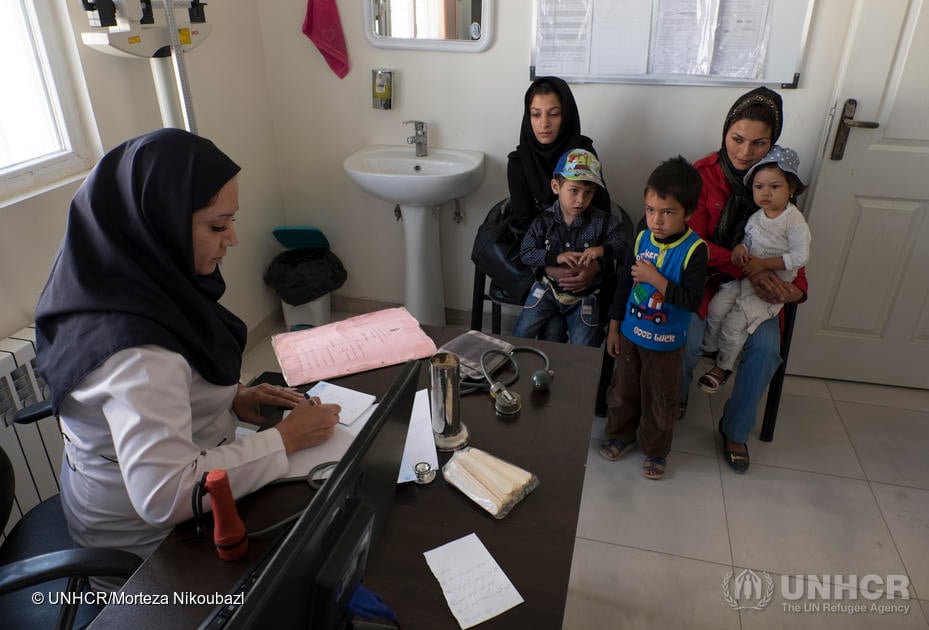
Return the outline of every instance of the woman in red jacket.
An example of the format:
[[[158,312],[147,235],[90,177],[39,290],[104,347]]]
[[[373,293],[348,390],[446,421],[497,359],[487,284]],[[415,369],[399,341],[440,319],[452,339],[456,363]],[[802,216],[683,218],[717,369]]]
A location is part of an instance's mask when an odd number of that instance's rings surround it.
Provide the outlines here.
[[[701,308],[691,319],[682,375],[681,413],[683,417],[694,369],[700,358],[708,302],[725,279],[743,277],[742,270],[731,262],[731,249],[742,240],[746,220],[756,209],[751,192],[742,182],[745,173],[764,156],[779,137],[784,122],[781,96],[768,88],[760,87],[742,95],[733,105],[726,116],[721,149],[694,163],[704,182],[697,209],[688,224],[709,246],[708,278]],[[744,345],[731,396],[726,403],[719,427],[723,437],[723,451],[726,464],[742,474],[749,467],[748,436],[755,423],[757,408],[766,388],[781,362],[779,320],[771,319],[759,326]],[[748,276],[758,295],[770,303],[802,302],[806,299],[807,283],[802,267],[792,283],[783,282],[772,270]]]

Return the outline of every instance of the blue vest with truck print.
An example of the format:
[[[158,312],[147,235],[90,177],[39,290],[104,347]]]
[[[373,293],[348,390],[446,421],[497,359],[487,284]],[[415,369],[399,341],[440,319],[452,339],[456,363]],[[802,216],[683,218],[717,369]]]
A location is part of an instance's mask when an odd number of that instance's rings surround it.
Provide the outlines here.
[[[680,348],[685,344],[691,313],[683,308],[663,302],[665,297],[652,284],[636,282],[633,286],[626,304],[626,313],[620,328],[623,335],[640,347],[653,350],[668,351]],[[678,284],[694,250],[703,242],[693,230],[689,228],[677,241],[662,244],[656,241],[650,230],[646,229],[638,235],[635,246],[636,260],[649,260],[665,278]]]

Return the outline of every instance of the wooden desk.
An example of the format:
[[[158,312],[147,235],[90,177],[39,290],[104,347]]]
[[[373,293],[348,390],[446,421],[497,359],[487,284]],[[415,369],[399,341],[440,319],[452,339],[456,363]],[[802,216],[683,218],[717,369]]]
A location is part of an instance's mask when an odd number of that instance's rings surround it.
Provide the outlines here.
[[[385,532],[370,556],[364,580],[395,611],[404,629],[458,629],[439,585],[425,562],[423,552],[475,532],[526,602],[485,623],[480,628],[561,629],[591,430],[592,410],[601,356],[597,349],[534,341],[532,345],[548,353],[555,378],[550,393],[533,392],[528,376],[541,366],[541,359],[530,353],[518,353],[522,376],[511,389],[523,397],[523,411],[514,419],[503,421],[495,415],[491,399],[483,392],[461,398],[462,419],[471,433],[471,444],[537,474],[541,484],[504,519],[496,520],[439,476],[431,485],[401,484]],[[273,546],[273,540],[252,540],[245,558],[234,563],[220,561],[207,536],[197,538],[192,523],[180,524],[122,589],[125,594],[167,595],[171,601],[175,592],[200,594],[225,593]],[[176,605],[172,602],[166,605],[109,605],[94,622],[92,628],[150,628],[160,630],[195,627],[213,610],[211,605]],[[239,501],[240,513],[250,530],[256,531],[305,506],[311,491],[302,483],[271,485]],[[400,368],[392,367],[338,379],[341,385],[378,395],[383,394]],[[426,329],[439,345],[463,332],[462,328]],[[428,385],[428,370],[422,370],[421,387]],[[448,459],[447,454],[440,454],[440,465]]]

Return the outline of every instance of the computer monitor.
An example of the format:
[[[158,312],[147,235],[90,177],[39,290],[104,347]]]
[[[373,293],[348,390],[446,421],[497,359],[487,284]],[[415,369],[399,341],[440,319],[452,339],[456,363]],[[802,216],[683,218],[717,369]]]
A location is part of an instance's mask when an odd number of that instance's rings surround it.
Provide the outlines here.
[[[419,379],[420,361],[408,361],[348,450],[292,528],[258,568],[257,577],[247,591],[244,602],[235,608],[222,625],[226,629],[263,627],[329,630],[343,627],[346,622],[348,603],[363,574],[368,554],[383,530],[392,507],[415,394]],[[202,627],[217,621],[214,614]]]

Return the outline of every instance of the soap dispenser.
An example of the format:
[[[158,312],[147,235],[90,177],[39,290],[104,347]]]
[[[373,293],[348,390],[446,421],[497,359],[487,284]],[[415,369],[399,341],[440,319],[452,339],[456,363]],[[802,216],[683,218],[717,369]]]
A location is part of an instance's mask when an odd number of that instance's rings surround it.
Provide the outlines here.
[[[375,109],[387,110],[391,109],[392,99],[392,85],[393,71],[386,69],[372,69],[372,104]]]

